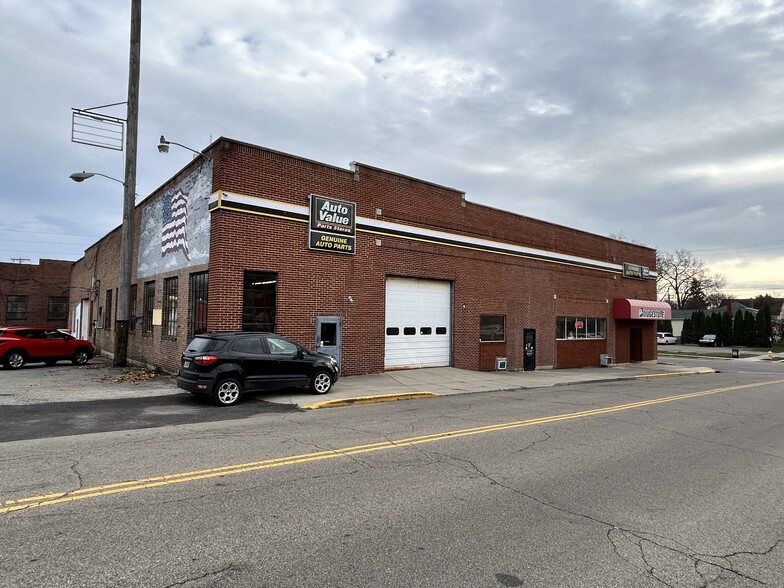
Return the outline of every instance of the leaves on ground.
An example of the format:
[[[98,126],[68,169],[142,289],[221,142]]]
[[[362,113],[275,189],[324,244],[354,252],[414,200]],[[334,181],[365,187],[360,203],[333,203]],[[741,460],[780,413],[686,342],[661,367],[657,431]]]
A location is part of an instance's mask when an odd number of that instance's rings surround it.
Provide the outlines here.
[[[125,370],[121,375],[115,376],[107,375],[100,379],[103,381],[112,381],[120,383],[135,383],[145,381],[149,381],[154,379],[163,373],[161,370],[154,370],[143,369],[139,370]]]

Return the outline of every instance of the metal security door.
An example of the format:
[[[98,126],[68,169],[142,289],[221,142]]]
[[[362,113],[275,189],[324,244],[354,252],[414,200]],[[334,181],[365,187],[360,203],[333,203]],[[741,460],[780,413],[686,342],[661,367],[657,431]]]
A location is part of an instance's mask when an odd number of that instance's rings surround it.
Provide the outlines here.
[[[336,316],[323,316],[316,318],[316,350],[331,355],[337,359],[339,367],[341,364],[342,338],[342,317]]]
[[[524,329],[524,356],[523,361],[524,367],[524,371],[532,371],[536,369],[536,329]]]

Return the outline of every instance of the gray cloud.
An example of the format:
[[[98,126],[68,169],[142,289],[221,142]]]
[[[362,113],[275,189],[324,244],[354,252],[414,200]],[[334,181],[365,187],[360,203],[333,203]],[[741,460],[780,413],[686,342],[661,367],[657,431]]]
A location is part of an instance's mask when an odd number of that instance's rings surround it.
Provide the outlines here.
[[[148,194],[188,161],[189,152],[173,150],[164,158],[154,149],[160,134],[199,150],[220,134],[341,166],[357,160],[464,190],[469,200],[605,235],[613,233],[662,249],[690,248],[727,273],[729,290],[755,281],[741,269],[784,262],[779,234],[783,211],[784,150],[780,140],[784,125],[784,4],[779,0],[707,0],[685,3],[673,0],[523,2],[444,0],[425,2],[394,0],[370,4],[356,1],[255,2],[251,0],[230,0],[219,5],[174,0],[144,4],[138,177],[139,193]],[[79,185],[67,180],[70,172],[87,169],[122,178],[123,154],[70,143],[70,109],[123,101],[127,91],[129,5],[86,0],[44,4],[5,0],[6,35],[0,38],[3,110],[3,126],[7,139],[0,147],[1,236],[16,228],[27,235],[76,234],[83,249],[120,222],[120,187],[96,177]],[[36,244],[0,240],[0,259],[36,256]],[[764,284],[784,290],[783,276]],[[81,250],[62,247],[63,255],[76,256]]]

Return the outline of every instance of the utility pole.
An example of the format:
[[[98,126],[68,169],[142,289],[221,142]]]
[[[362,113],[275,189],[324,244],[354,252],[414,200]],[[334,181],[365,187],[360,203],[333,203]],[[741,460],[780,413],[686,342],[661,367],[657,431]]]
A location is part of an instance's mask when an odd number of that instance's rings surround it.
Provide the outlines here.
[[[130,51],[127,108],[127,123],[123,213],[121,234],[120,269],[117,306],[117,316],[115,326],[115,343],[113,365],[117,367],[126,367],[127,357],[129,323],[130,289],[132,274],[136,178],[140,65],[141,31],[141,0],[131,0]]]

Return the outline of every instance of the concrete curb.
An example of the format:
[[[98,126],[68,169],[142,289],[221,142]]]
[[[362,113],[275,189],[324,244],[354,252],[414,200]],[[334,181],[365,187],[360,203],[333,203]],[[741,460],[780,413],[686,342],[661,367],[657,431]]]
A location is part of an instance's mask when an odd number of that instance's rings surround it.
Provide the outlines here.
[[[317,402],[301,406],[302,409],[309,410],[365,404],[384,402],[407,400],[434,397],[439,395],[433,392],[421,391],[423,392],[407,392],[377,395],[373,395],[340,399],[335,399]]]
[[[303,410],[310,410],[358,405],[435,397],[444,395],[433,392],[425,391],[417,391],[413,392],[404,392],[332,399],[299,406]],[[472,394],[487,391],[500,392],[518,390],[529,390],[541,388],[579,384],[593,384],[611,381],[625,381],[642,380],[666,377],[675,377],[693,375],[703,375],[716,373],[716,370],[709,368],[701,368],[685,371],[668,373],[650,374],[605,379],[589,380],[577,382],[554,382],[546,385],[534,386],[515,386],[507,388],[501,388],[490,390],[478,390],[467,392]]]
[[[692,375],[702,375],[716,373],[715,369],[707,368],[700,368],[700,369],[681,372],[662,373],[656,374],[650,374],[634,376],[634,379],[640,380],[660,378],[685,376]]]

